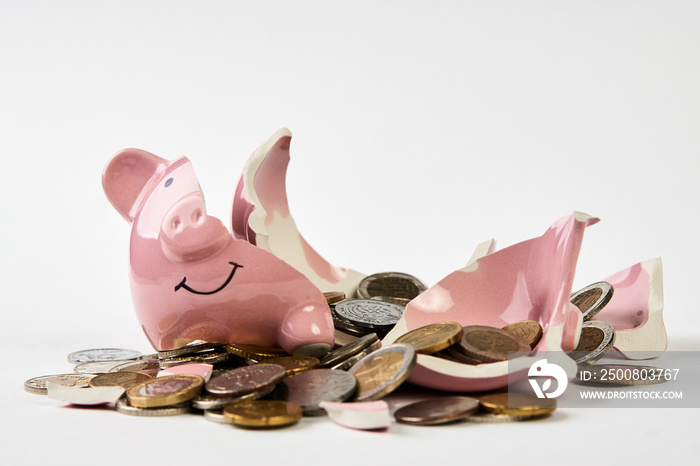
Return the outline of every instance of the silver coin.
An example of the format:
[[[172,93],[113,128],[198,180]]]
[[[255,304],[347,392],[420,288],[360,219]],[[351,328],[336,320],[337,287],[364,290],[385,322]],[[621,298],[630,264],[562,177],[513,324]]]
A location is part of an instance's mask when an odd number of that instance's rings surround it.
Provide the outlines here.
[[[586,364],[592,364],[600,359],[614,346],[615,336],[614,328],[610,324],[599,321],[587,321],[582,324],[581,338],[577,347],[573,352],[568,353],[571,358],[579,365]]]
[[[307,416],[318,416],[326,414],[325,410],[318,405],[324,401],[344,401],[348,399],[354,394],[357,384],[355,377],[349,373],[327,369],[316,369],[303,372],[289,378],[280,384],[275,392],[274,399],[292,402],[302,407],[303,414]]]
[[[192,344],[181,347],[176,349],[159,351],[157,354],[157,358],[162,359],[166,359],[178,356],[188,355],[193,353],[197,353],[202,351],[220,348],[224,348],[226,344],[222,343],[213,343],[203,342],[205,343]]]
[[[146,417],[154,417],[171,416],[185,414],[191,412],[191,402],[185,402],[169,406],[149,408],[143,408],[135,407],[129,404],[126,398],[120,398],[116,404],[116,411],[121,414]]]
[[[211,378],[206,384],[206,390],[212,394],[238,396],[264,389],[279,382],[286,377],[286,370],[282,367],[277,365],[260,363],[250,366],[241,367],[227,372],[219,376]]]
[[[363,349],[358,353],[346,359],[331,367],[334,370],[347,371],[353,366],[365,357],[374,352],[378,350],[382,347],[382,342],[378,340],[371,344],[367,347]]]
[[[319,368],[324,368],[333,366],[349,358],[358,353],[379,339],[376,333],[370,333],[352,342],[334,350],[329,353],[320,360]]]
[[[381,296],[406,299],[411,300],[427,289],[427,285],[412,275],[396,272],[384,272],[371,275],[364,278],[360,283],[356,292],[358,297],[364,299],[368,299],[377,296]]]
[[[358,389],[354,401],[367,401],[376,400],[390,393],[406,380],[415,366],[416,362],[416,354],[414,349],[411,345],[403,343],[397,343],[382,348],[366,356],[347,371],[354,375],[358,382]]]
[[[337,303],[334,310],[338,318],[354,326],[373,329],[391,329],[401,318],[405,309],[404,307],[382,301],[369,299],[354,299],[352,300],[347,300]]]
[[[388,332],[388,330],[365,327],[360,327],[352,324],[341,318],[332,311],[333,322],[335,329],[358,338],[373,333],[377,334],[379,338],[383,338]]]
[[[397,421],[403,423],[417,425],[437,425],[456,422],[464,419],[474,413],[479,409],[479,401],[475,398],[460,396],[448,396],[414,402],[400,408],[394,412],[394,416]]]
[[[649,366],[640,366],[628,364],[601,364],[580,367],[575,382],[580,385],[593,386],[640,386],[658,384],[666,382],[666,369]]]
[[[253,400],[262,398],[268,395],[274,391],[275,386],[273,385],[264,389],[239,396],[215,395],[207,392],[202,393],[192,400],[192,408],[208,411],[211,410],[221,410],[228,404],[234,401],[249,400]]]
[[[96,376],[95,375],[87,374],[69,374],[49,375],[32,378],[24,382],[24,390],[32,394],[47,395],[46,381],[51,380],[60,384],[72,387],[83,388],[89,387],[89,381]]]
[[[230,424],[226,419],[221,408],[216,410],[203,410],[203,417],[209,421],[221,424]]]
[[[613,287],[609,282],[602,281],[590,285],[574,293],[570,297],[570,302],[579,308],[582,312],[584,321],[589,321],[608,304],[612,297],[614,292]]]
[[[91,349],[73,352],[67,356],[68,361],[73,364],[77,364],[86,362],[101,361],[129,360],[138,358],[142,353],[134,350],[113,348],[103,348],[99,349]]]
[[[116,361],[100,361],[88,362],[79,364],[74,367],[74,372],[82,374],[92,374],[96,375],[109,373],[113,369],[118,366],[124,364],[124,361],[120,360]]]

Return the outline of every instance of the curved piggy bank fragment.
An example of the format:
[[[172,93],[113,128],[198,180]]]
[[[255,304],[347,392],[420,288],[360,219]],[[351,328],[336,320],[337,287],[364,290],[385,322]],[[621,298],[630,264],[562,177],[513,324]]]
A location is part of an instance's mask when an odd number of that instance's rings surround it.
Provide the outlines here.
[[[244,241],[234,239],[220,220],[206,214],[203,196],[190,162],[184,157],[171,162],[139,149],[127,149],[116,154],[105,168],[102,181],[107,197],[120,214],[133,224],[130,243],[130,273],[132,296],[138,319],[151,344],[158,350],[173,349],[195,340],[213,342],[253,344],[266,347],[280,346],[290,354],[322,355],[334,344],[334,331],[329,307],[321,292],[305,276],[272,254]]]
[[[263,144],[255,150],[248,160],[238,184],[232,208],[232,229],[235,237],[249,242],[272,253],[288,263],[308,277],[323,292],[342,291],[348,296],[354,296],[359,282],[366,276],[356,271],[331,265],[310,246],[300,234],[290,213],[286,192],[286,173],[290,158],[289,151],[291,140],[291,133],[287,128],[282,128]]]
[[[431,323],[453,321],[465,325],[486,325],[500,328],[519,320],[535,320],[542,326],[543,336],[536,349],[557,352],[573,350],[578,342],[582,319],[581,311],[569,302],[575,269],[585,227],[597,223],[598,219],[577,212],[559,220],[542,235],[495,252],[493,241],[481,244],[467,266],[449,275],[410,302],[401,320],[382,342],[388,345],[405,332]],[[450,391],[481,391],[507,386],[509,373],[524,373],[540,356],[534,355],[507,361],[471,366],[427,355],[420,355],[409,381],[426,387]],[[556,361],[572,378],[576,373],[576,366],[570,358],[563,357]]]
[[[663,276],[661,258],[656,258],[636,264],[609,277],[605,280],[613,285],[614,292],[611,301],[596,315],[595,320],[600,320],[613,325],[616,337],[614,347],[629,359],[647,359],[657,357],[667,348],[667,337],[663,320]]]

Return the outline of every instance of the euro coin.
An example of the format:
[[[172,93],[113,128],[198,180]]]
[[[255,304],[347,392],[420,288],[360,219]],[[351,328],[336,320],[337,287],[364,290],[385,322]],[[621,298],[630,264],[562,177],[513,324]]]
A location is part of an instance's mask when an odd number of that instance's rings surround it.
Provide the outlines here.
[[[204,383],[203,378],[196,375],[183,374],[156,378],[142,382],[133,386],[127,390],[127,398],[130,405],[135,407],[146,408],[159,407],[172,405],[188,401],[196,397],[202,390]]]
[[[393,391],[407,379],[416,364],[416,354],[412,346],[404,343],[397,343],[380,349],[370,354],[351,367],[348,372],[354,375],[358,383],[357,394],[353,400],[357,401],[370,401],[379,399]]]
[[[612,297],[614,292],[613,287],[610,283],[602,281],[590,285],[574,293],[570,297],[570,302],[576,306],[582,312],[584,321],[589,321],[608,304]]]
[[[89,374],[61,374],[57,375],[49,375],[32,378],[24,382],[24,390],[32,394],[47,395],[47,390],[46,383],[48,379],[66,386],[81,388],[89,387],[89,381],[96,376]]]
[[[206,342],[204,343],[192,344],[181,347],[176,349],[159,351],[157,354],[158,359],[166,359],[174,357],[188,355],[193,353],[197,353],[202,351],[215,349],[224,348],[225,344],[221,343],[210,343]]]
[[[568,353],[578,365],[587,364],[593,364],[604,356],[611,349],[614,344],[615,338],[614,328],[609,324],[599,321],[588,321],[583,323],[579,343],[573,352]]]
[[[190,403],[186,402],[168,406],[161,407],[143,408],[130,405],[126,399],[123,397],[116,402],[116,411],[121,414],[143,417],[159,417],[179,415],[188,413],[191,411],[191,407]]]
[[[289,356],[289,354],[281,348],[270,348],[247,344],[236,344],[230,343],[225,346],[227,352],[243,358],[258,361],[271,358]]]
[[[330,352],[320,360],[319,367],[324,368],[334,366],[358,353],[379,339],[376,333],[370,333],[336,349]]]

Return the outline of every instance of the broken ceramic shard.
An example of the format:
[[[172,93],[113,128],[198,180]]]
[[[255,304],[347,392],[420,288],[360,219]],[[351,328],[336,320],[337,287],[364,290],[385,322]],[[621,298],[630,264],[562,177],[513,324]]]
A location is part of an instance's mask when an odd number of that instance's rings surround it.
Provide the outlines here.
[[[354,270],[334,266],[327,261],[308,244],[299,232],[289,209],[286,191],[286,174],[290,156],[291,132],[284,127],[276,132],[250,156],[246,164],[235,194],[232,211],[232,228],[235,238],[244,239],[257,246],[270,252],[294,267],[307,277],[323,292],[342,291],[348,296],[353,296],[364,275]]]
[[[334,331],[330,310],[322,293],[304,275],[282,260],[246,241],[235,240],[218,218],[207,215],[201,190],[189,159],[182,157],[171,162],[139,149],[126,149],[115,155],[105,169],[102,182],[106,195],[118,212],[133,225],[130,243],[130,272],[132,296],[138,319],[151,344],[158,350],[172,349],[196,340],[215,343],[251,344],[269,347],[280,346],[289,353],[299,355],[321,355],[326,353],[334,343]]]
[[[402,319],[384,340],[382,344],[389,344],[406,332],[432,323],[454,321],[464,325],[485,325],[500,328],[519,320],[535,320],[543,328],[543,336],[535,349],[550,352],[572,351],[577,344],[581,326],[581,313],[569,300],[576,265],[585,228],[598,222],[597,218],[577,212],[559,220],[540,237],[528,240],[495,252],[493,240],[481,244],[467,266],[449,275],[409,303]],[[419,355],[417,365],[408,381],[430,388],[452,391],[478,391],[499,388],[507,385],[509,372],[522,371],[535,361],[536,355],[515,360],[471,366],[427,355]],[[576,372],[576,367],[570,359],[563,358],[558,362],[572,378]]]
[[[331,419],[338,424],[345,427],[361,430],[380,430],[388,428],[391,423],[391,416],[387,402],[382,400],[359,402],[348,403],[338,402],[324,401],[320,403],[320,407],[325,409]]]
[[[596,315],[596,319],[611,324],[615,330],[616,337],[614,348],[630,359],[647,359],[657,357],[666,350],[667,337],[663,320],[664,301],[663,296],[663,276],[661,258],[656,258],[636,264],[609,277],[605,280],[613,285],[614,293],[609,303]]]

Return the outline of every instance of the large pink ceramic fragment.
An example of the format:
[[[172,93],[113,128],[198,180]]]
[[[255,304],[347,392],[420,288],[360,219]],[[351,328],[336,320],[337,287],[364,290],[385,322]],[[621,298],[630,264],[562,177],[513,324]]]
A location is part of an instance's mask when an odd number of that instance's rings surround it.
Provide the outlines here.
[[[128,149],[117,153],[106,166],[103,176],[103,186],[107,197],[120,214],[133,225],[130,244],[130,272],[132,295],[138,319],[151,344],[158,350],[175,348],[195,340],[213,342],[254,344],[264,346],[280,346],[290,353],[321,355],[334,344],[334,332],[330,310],[321,292],[302,274],[272,254],[244,241],[234,239],[218,218],[207,215],[200,187],[189,160],[183,157],[173,161],[168,161],[142,150]]]
[[[493,253],[493,241],[481,245],[467,266],[449,275],[409,303],[403,318],[384,340],[384,344],[390,343],[405,332],[431,323],[453,321],[465,325],[485,325],[499,327],[521,320],[534,320],[540,323],[544,334],[536,350],[557,352],[574,350],[580,333],[582,316],[579,310],[569,302],[575,269],[585,227],[596,223],[598,219],[578,212],[559,220],[540,237],[525,241]],[[472,366],[425,355],[419,355],[417,364],[409,380],[421,386],[451,391],[472,391],[489,390],[507,385],[508,373],[529,367],[536,356],[510,361]],[[568,358],[560,363],[571,377],[575,374],[575,364]]]
[[[282,259],[304,274],[322,291],[343,291],[348,296],[354,296],[357,287],[364,275],[354,270],[333,266],[314,250],[300,234],[290,213],[286,193],[286,173],[290,158],[289,151],[291,140],[291,133],[287,128],[282,128],[256,150],[247,161],[236,191],[232,212],[232,228],[235,238],[246,240]]]
[[[594,319],[604,321],[614,326],[616,337],[614,347],[630,359],[645,359],[657,357],[666,350],[667,338],[663,318],[663,283],[661,258],[656,258],[636,264],[609,277],[605,280],[613,285],[614,293],[609,303],[596,315]]]

